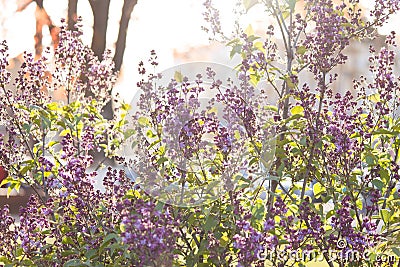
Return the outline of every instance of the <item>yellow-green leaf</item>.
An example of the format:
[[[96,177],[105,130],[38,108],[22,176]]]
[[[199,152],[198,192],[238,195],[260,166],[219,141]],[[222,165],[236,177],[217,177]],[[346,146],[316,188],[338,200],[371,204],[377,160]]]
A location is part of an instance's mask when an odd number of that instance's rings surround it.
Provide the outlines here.
[[[326,190],[318,181],[315,185],[314,183],[313,190],[315,197],[319,197],[322,193],[326,192]]]
[[[249,24],[245,31],[245,34],[248,36],[252,36],[254,35],[254,31],[253,27]]]
[[[222,247],[226,247],[229,241],[229,237],[228,237],[226,232],[224,233],[223,234],[220,239],[220,244]]]
[[[140,117],[138,120],[139,125],[141,126],[145,126],[149,125],[150,120],[146,117]]]
[[[303,115],[304,109],[302,106],[296,106],[292,108],[291,111],[292,115],[300,114]]]
[[[381,217],[385,223],[386,225],[389,221],[391,216],[390,214],[390,210],[386,209],[382,209],[381,211],[380,209],[380,213]]]
[[[258,0],[243,0],[243,4],[246,10],[246,12],[252,7],[258,3]]]
[[[300,46],[298,47],[296,52],[298,53],[296,54],[303,55],[304,55],[307,50],[305,46]]]
[[[183,76],[181,72],[177,71],[175,71],[174,78],[178,83],[181,83],[183,80]]]

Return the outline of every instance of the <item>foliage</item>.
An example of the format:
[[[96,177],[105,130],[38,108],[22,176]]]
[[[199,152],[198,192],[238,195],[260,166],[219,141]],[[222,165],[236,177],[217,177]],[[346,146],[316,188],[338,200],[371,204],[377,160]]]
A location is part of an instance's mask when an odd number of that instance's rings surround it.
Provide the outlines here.
[[[238,86],[228,81],[231,86],[223,87],[214,70],[208,68],[206,77],[198,76],[193,86],[186,77],[176,72],[167,88],[155,87],[160,75],[150,73],[144,63],[140,63],[139,71],[144,77],[138,84],[142,92],[133,117],[134,125],[129,124],[129,105],[118,103],[118,111],[112,120],[103,119],[101,109],[109,100],[106,94],[115,81],[110,57],[106,53],[101,62],[81,43],[79,31],[72,32],[62,29],[53,69],[49,69],[45,58],[35,61],[27,54],[13,91],[6,88],[11,79],[7,69],[7,46],[2,43],[0,71],[0,119],[7,133],[0,142],[0,162],[9,175],[3,182],[11,190],[30,185],[37,192],[21,210],[18,224],[10,215],[7,206],[0,211],[0,263],[9,266],[302,266],[315,261],[342,266],[393,266],[381,257],[382,253],[400,256],[400,217],[398,184],[400,179],[400,161],[399,76],[395,75],[395,33],[389,34],[383,48],[370,47],[369,74],[354,80],[353,87],[342,94],[332,92],[333,85],[340,76],[336,67],[347,62],[345,50],[353,41],[372,37],[375,28],[385,22],[389,16],[400,8],[400,1],[376,1],[370,21],[364,20],[357,0],[342,1],[338,6],[330,0],[306,0],[304,10],[300,9],[298,1],[244,1],[242,13],[261,4],[274,17],[283,41],[284,53],[280,51],[273,25],[269,26],[265,38],[241,31],[232,38],[225,36],[219,25],[218,12],[208,0],[205,18],[211,25],[212,33],[232,47],[232,56],[239,55],[243,61],[237,68]],[[123,162],[118,152],[126,142],[143,157],[127,162],[139,176],[133,183],[123,170],[109,168],[103,179],[104,190],[96,190],[93,184],[97,172],[92,154],[101,149],[107,157]],[[163,201],[167,195],[148,194],[154,182],[164,184],[180,182],[186,188],[197,188],[204,185],[216,190],[217,197],[203,203],[184,202]],[[170,140],[177,142],[185,157],[194,159],[198,172],[188,172],[171,145]],[[199,112],[201,92],[207,82],[215,94],[209,101],[205,112]],[[49,95],[55,90],[65,90],[66,103],[54,102]],[[271,158],[266,149],[271,132],[275,134],[275,155]],[[224,104],[225,124],[219,123],[220,118],[213,107],[215,103]],[[277,106],[268,105],[266,98],[273,91],[280,97]],[[201,145],[203,134],[212,134],[213,141],[207,148]],[[301,75],[304,71],[310,73],[315,83],[305,83]],[[263,79],[268,81],[267,88],[257,91],[256,86]],[[156,56],[153,51],[149,67],[157,67]]]

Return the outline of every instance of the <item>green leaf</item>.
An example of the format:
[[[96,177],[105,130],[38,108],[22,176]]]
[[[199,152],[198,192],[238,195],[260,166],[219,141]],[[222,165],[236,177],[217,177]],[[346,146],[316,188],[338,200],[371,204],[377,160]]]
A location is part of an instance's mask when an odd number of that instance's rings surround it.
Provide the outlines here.
[[[150,124],[150,120],[146,117],[140,117],[139,119],[138,117],[138,122],[140,126],[146,126]]]
[[[61,256],[66,257],[70,256],[71,255],[75,255],[76,253],[77,252],[72,250],[68,249],[70,250],[65,250],[61,251]]]
[[[369,100],[373,102],[374,103],[380,102],[381,98],[380,100],[380,95],[379,93],[375,93],[375,94],[370,95],[366,98]]]
[[[296,51],[298,53],[296,54],[303,55],[305,54],[307,50],[305,46],[299,46]]]
[[[246,12],[252,7],[258,3],[258,0],[243,0],[243,4],[246,10]]]
[[[228,237],[226,232],[224,232],[220,239],[220,244],[222,247],[226,247],[228,245],[229,241],[229,237]]]
[[[327,219],[333,216],[333,214],[334,216],[336,212],[334,211],[336,210],[331,210],[329,211],[328,211],[326,215],[326,219]]]
[[[253,166],[251,165],[255,164],[259,162],[259,158],[257,157],[253,157],[250,161],[248,165],[249,166]]]
[[[0,264],[8,263],[9,262],[8,258],[4,256],[0,256]]]
[[[241,137],[241,135],[239,131],[237,130],[234,131],[234,136],[236,140],[239,140]]]
[[[204,226],[204,230],[208,231],[212,230],[216,225],[217,227],[218,221],[215,217],[215,216],[210,214],[207,218],[207,219]]]
[[[226,44],[226,46],[230,46],[234,44],[236,44],[240,42],[240,39],[236,38]]]
[[[260,76],[253,74],[251,74],[250,77],[250,81],[253,86],[256,87],[260,80]]]
[[[119,238],[119,236],[117,234],[113,233],[108,233],[103,242],[107,242],[112,240],[113,239],[118,240]]]
[[[124,103],[120,106],[120,110],[121,109],[125,111],[128,111],[131,107],[129,104],[125,103]]]
[[[282,11],[282,15],[283,19],[287,19],[289,17],[290,13],[289,11],[285,10],[286,11]]]
[[[47,107],[49,110],[53,111],[57,111],[58,107],[58,103],[56,102],[52,102],[48,104]]]
[[[390,214],[390,210],[386,209],[382,209],[381,211],[380,209],[380,215],[385,224],[387,224],[390,220],[391,215]]]
[[[51,141],[48,143],[48,147],[51,147],[59,143],[58,141]]]
[[[150,144],[148,148],[147,147],[148,150],[152,149],[155,145],[159,144],[161,141],[159,138],[158,140],[157,140]],[[161,150],[161,147],[160,148]]]
[[[270,105],[268,105],[263,108],[266,110],[270,110],[271,111],[278,112],[278,107]]]
[[[254,206],[253,204],[252,210],[253,218],[257,220],[259,220],[263,219],[265,211],[265,207],[262,202],[261,199],[257,199],[257,200]]]
[[[178,83],[181,83],[183,80],[183,76],[181,72],[177,71],[175,71],[174,78]]]
[[[257,39],[258,38],[254,36],[254,30],[252,26],[251,25],[247,25],[249,26],[245,29],[245,33],[248,37],[249,38],[253,37],[256,38],[248,41],[253,41]]]
[[[297,0],[288,0],[289,7],[291,11],[294,11]]]
[[[108,247],[111,242],[111,240],[119,238],[118,237],[115,233],[111,233],[107,235],[101,244],[99,249],[99,253],[101,253],[101,251],[102,251],[107,247]],[[122,228],[122,225],[121,226]]]
[[[156,136],[153,132],[153,131],[149,129],[146,133],[146,135],[148,138],[152,138]]]
[[[372,135],[391,135],[396,136],[394,135],[399,135],[399,132],[397,131],[388,131],[390,130],[379,128],[381,129],[378,129],[372,132]]]
[[[10,177],[8,177],[5,179],[1,181],[0,186],[0,187],[4,185],[13,181],[14,179],[13,178],[9,176]]]
[[[67,135],[68,134],[70,134],[70,129],[68,128],[69,129],[65,129],[62,131],[61,132],[59,135],[61,137],[63,137]]]
[[[92,259],[96,256],[97,250],[95,249],[91,249],[89,250],[85,253],[85,257],[88,259]]]
[[[375,187],[381,191],[385,185],[384,184],[380,179],[374,179],[372,182],[372,183]]]
[[[242,46],[241,44],[237,44],[233,46],[231,51],[230,54],[230,58],[234,58],[232,57],[236,54],[240,54],[242,50]]]
[[[33,266],[34,264],[32,260],[26,259],[24,260],[23,260],[20,262],[21,266]]]
[[[367,154],[365,157],[365,159],[366,163],[370,166],[372,166],[376,165],[376,159],[374,155],[372,154]]]
[[[392,248],[393,253],[399,257],[400,257],[400,249],[396,247],[392,247],[391,250]]]
[[[169,160],[165,157],[161,157],[163,158],[158,159],[156,164],[159,165],[161,165],[167,161]]]
[[[317,182],[315,185],[314,183],[313,190],[315,197],[317,197],[318,198],[321,194],[326,192],[326,190],[324,186],[322,185],[320,184],[322,183]]]
[[[259,41],[258,42],[254,42],[253,46],[258,50],[264,53],[265,53],[264,43]]]
[[[83,264],[81,260],[77,259],[72,259],[70,260],[64,264],[64,267],[69,267],[84,266],[88,266],[85,264]]]
[[[68,236],[64,236],[62,239],[62,244],[67,244],[72,245],[74,244],[74,240],[70,237]]]
[[[387,169],[380,169],[379,173],[382,180],[383,181],[386,183],[389,181],[390,177],[389,178],[389,173]]]
[[[306,146],[307,144],[307,138],[308,137],[305,136],[301,137],[301,138],[299,142],[302,146]]]
[[[359,210],[362,210],[363,204],[362,200],[361,199],[357,199],[356,201],[356,205]]]
[[[134,133],[135,135],[135,130],[133,129],[127,129],[124,133],[124,138],[127,139],[133,135]]]
[[[296,87],[296,83],[295,85],[290,77],[285,77],[284,79],[288,87],[292,89]]]
[[[156,205],[155,210],[160,211],[162,211],[165,205],[165,203],[160,201],[158,201]]]
[[[303,115],[304,113],[304,108],[301,106],[296,106],[292,108],[291,111],[292,115],[294,115],[298,114]]]

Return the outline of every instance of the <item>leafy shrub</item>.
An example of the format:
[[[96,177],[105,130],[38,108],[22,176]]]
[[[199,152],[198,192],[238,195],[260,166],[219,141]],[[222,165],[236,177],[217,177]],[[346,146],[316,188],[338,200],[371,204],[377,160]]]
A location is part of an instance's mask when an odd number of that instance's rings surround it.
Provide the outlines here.
[[[306,17],[296,11],[297,1],[261,1],[267,11],[276,19],[286,52],[279,51],[273,26],[269,26],[265,39],[242,31],[226,44],[232,47],[232,56],[237,54],[243,59],[237,69],[238,87],[231,83],[224,87],[212,69],[207,69],[206,77],[198,76],[194,86],[181,73],[176,73],[168,87],[153,87],[160,75],[148,72],[144,63],[139,64],[139,72],[145,76],[138,84],[142,92],[130,125],[129,104],[119,103],[113,120],[103,119],[101,109],[109,100],[109,92],[115,80],[111,58],[106,54],[100,63],[80,41],[80,32],[62,30],[53,68],[48,67],[45,57],[35,62],[27,53],[13,92],[5,87],[11,82],[7,67],[7,45],[2,43],[0,71],[0,120],[7,130],[0,143],[0,162],[9,175],[2,183],[17,191],[22,185],[31,187],[37,192],[20,211],[19,224],[11,217],[7,206],[0,211],[0,263],[9,266],[265,266],[302,266],[311,261],[324,262],[330,266],[389,266],[394,264],[382,259],[382,253],[398,255],[400,217],[398,184],[400,179],[399,166],[399,77],[395,75],[395,33],[387,36],[385,46],[379,49],[371,47],[369,74],[354,80],[353,87],[344,94],[334,94],[331,87],[340,76],[334,67],[346,63],[348,56],[344,52],[352,40],[370,37],[372,32],[400,7],[400,1],[377,1],[371,13],[372,20],[365,23],[357,0],[349,0],[336,5],[330,0],[305,0]],[[149,191],[154,185],[149,177],[154,174],[167,180],[155,180],[166,184],[179,181],[185,187],[216,186],[215,181],[223,188],[211,202],[177,204]],[[92,156],[100,149],[106,156],[129,166],[140,176],[133,182],[123,170],[108,168],[103,180],[104,190],[97,190],[94,186],[97,168]],[[177,156],[168,149],[167,135],[177,138],[186,158],[198,154],[214,157],[212,162],[201,162],[198,172],[189,172],[176,163]],[[206,1],[206,21],[211,23],[210,31],[222,40],[229,40],[221,30],[217,11],[210,1]],[[199,95],[205,80],[216,93],[203,113],[196,111],[200,106]],[[117,152],[128,144],[143,157],[124,162]],[[178,118],[173,121],[174,115],[191,115],[190,123],[178,125],[183,131],[174,134],[165,122],[183,122]],[[224,103],[227,126],[221,123],[211,103]],[[209,151],[199,146],[205,133],[212,134],[214,143]],[[54,102],[49,95],[55,90],[65,90],[66,103]],[[272,131],[274,135],[274,158],[264,149]],[[275,91],[279,98],[277,106],[267,105],[269,90]],[[302,82],[302,71],[311,73],[316,85]],[[263,79],[268,80],[268,88],[257,91],[255,87]],[[244,1],[244,9],[250,9],[257,1]],[[154,51],[149,63],[152,68],[157,65]],[[302,253],[300,258],[293,258],[293,253]]]

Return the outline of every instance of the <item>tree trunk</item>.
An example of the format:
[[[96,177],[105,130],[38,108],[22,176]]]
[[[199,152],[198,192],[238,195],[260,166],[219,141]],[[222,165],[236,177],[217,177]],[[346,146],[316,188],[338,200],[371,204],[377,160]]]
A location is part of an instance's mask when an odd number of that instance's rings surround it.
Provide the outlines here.
[[[43,47],[42,43],[43,35],[42,30],[43,32],[43,26],[46,25],[49,27],[50,34],[55,48],[58,44],[58,35],[59,29],[52,22],[43,5],[43,0],[34,0],[37,4],[36,11],[35,10],[36,24],[36,32],[34,37],[35,39],[35,58],[37,59],[41,57],[43,51]]]
[[[107,31],[109,10],[110,4],[110,0],[88,0],[91,6],[94,19],[93,30],[92,43],[91,48],[96,56],[101,60],[102,60],[106,45],[106,37]],[[106,119],[113,119],[113,113],[111,103],[108,103],[104,108],[102,114]],[[90,93],[87,94],[90,95]]]
[[[33,2],[33,0],[20,0],[18,1],[17,2],[17,10],[15,11],[20,12],[22,11]]]
[[[119,30],[118,37],[116,44],[116,48],[115,53],[113,60],[114,60],[115,66],[114,70],[116,71],[120,71],[122,65],[125,48],[126,46],[126,42],[127,32],[132,11],[137,3],[137,0],[124,0],[121,17]]]
[[[40,9],[43,9],[44,8],[43,4],[43,0],[35,0],[35,1]]]
[[[110,0],[89,0],[92,10],[94,19],[93,32],[92,43],[91,47],[95,55],[101,60],[106,46],[106,37],[108,21],[109,10],[110,4]]]
[[[75,23],[76,25],[77,19],[77,6],[78,0],[69,0],[68,5],[68,20],[67,18],[68,24],[68,29],[71,30],[76,30]]]

